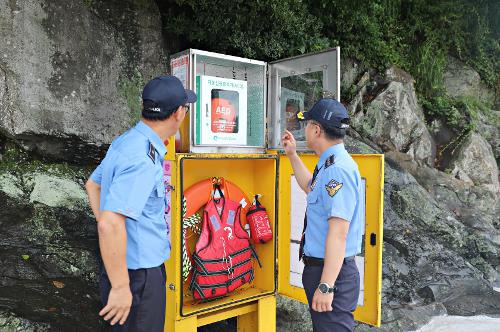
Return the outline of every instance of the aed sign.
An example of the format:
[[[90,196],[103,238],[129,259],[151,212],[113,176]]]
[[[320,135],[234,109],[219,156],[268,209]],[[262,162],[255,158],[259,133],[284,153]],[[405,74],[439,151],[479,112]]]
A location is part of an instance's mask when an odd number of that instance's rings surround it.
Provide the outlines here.
[[[195,136],[196,144],[201,145],[217,145],[244,146],[247,142],[247,82],[242,80],[229,79],[211,76],[203,76],[197,76],[197,91],[200,97],[200,101],[197,105],[197,116]]]

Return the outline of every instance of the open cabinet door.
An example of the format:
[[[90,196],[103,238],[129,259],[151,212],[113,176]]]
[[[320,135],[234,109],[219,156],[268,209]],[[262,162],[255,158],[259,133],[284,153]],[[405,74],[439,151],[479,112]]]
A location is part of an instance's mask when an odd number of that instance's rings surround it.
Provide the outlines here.
[[[316,101],[324,97],[332,97],[340,101],[340,48],[336,47],[316,53],[306,54],[269,63],[268,68],[268,116],[269,120],[268,131],[268,148],[273,149],[281,149],[280,142],[281,134],[285,128],[291,131],[297,141],[297,148],[306,149],[304,134],[304,123],[299,123],[295,115],[301,111],[308,111]]]
[[[383,204],[384,162],[383,155],[352,155],[357,164],[364,183],[364,198],[362,206],[364,206],[365,228],[361,253],[355,258],[361,276],[361,290],[358,301],[358,306],[354,314],[356,320],[374,326],[380,326],[381,316],[381,290],[383,219]],[[286,155],[281,155],[279,161],[278,238],[277,242],[278,250],[278,274],[278,293],[307,304],[306,296],[302,286],[302,277],[303,263],[299,261],[298,252],[306,204],[306,194],[301,190],[296,181],[289,161]],[[311,172],[319,159],[313,154],[301,154],[301,158]]]
[[[304,215],[306,208],[306,195],[299,186],[296,180],[287,155],[280,155],[279,163],[278,182],[279,189],[278,210],[278,222],[277,226],[278,232],[277,246],[278,262],[277,260],[278,293],[280,294],[307,304],[307,299],[302,284],[302,273],[304,266],[301,260],[299,262],[299,247],[303,225]],[[301,154],[300,157],[312,174],[312,172],[318,160],[317,156],[313,154]]]

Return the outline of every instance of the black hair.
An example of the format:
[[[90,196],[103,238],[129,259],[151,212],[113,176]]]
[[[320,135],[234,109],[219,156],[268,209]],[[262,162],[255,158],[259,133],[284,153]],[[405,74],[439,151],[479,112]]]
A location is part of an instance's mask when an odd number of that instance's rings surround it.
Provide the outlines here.
[[[322,128],[324,131],[326,138],[330,140],[343,139],[346,135],[346,129],[344,128],[330,127],[332,128],[326,128],[322,126]]]
[[[168,119],[178,108],[177,108],[170,110],[163,110],[163,108],[160,112],[154,111],[150,109],[158,107],[155,102],[148,100],[143,100],[143,104],[142,117],[145,119],[153,121],[160,121]]]
[[[319,125],[321,129],[324,133],[326,138],[330,140],[343,139],[346,135],[346,128],[331,127],[327,127],[321,123],[313,120],[315,124]],[[347,123],[344,120],[343,123]]]

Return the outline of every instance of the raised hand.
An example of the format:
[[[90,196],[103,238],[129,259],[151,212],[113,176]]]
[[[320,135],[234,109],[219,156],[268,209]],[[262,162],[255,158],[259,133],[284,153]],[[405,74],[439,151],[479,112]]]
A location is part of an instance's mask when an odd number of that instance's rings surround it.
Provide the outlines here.
[[[282,144],[287,155],[288,156],[294,155],[296,152],[296,141],[293,135],[290,131],[286,130],[285,131],[282,136]]]

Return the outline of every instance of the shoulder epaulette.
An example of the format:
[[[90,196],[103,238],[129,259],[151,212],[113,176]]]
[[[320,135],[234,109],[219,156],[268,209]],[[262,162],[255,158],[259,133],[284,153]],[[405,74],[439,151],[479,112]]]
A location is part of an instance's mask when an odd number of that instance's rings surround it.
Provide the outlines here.
[[[148,154],[149,158],[153,161],[154,164],[155,162],[155,153],[156,155],[155,149],[152,143],[150,141],[149,143],[149,149]]]
[[[325,162],[325,169],[329,167],[335,163],[334,159],[334,155],[332,155],[328,157]]]

